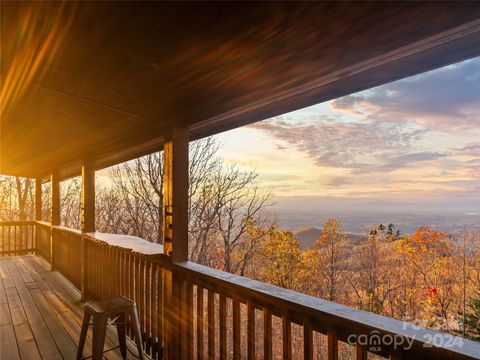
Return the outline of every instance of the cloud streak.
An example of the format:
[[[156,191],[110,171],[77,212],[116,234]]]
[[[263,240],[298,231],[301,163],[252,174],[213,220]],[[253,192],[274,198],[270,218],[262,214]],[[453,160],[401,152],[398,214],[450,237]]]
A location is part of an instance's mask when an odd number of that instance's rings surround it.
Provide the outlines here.
[[[422,131],[414,129],[410,129],[402,124],[387,123],[383,124],[369,123],[342,123],[320,117],[305,124],[296,124],[278,118],[261,122],[251,125],[252,128],[266,132],[276,140],[295,147],[300,151],[305,153],[319,166],[328,166],[344,168],[357,168],[367,165],[370,161],[387,156],[392,157],[396,154],[409,150],[414,142],[422,137]],[[281,148],[286,146],[279,144]]]
[[[462,130],[480,127],[480,58],[471,60],[381,86],[358,94],[346,96],[333,101],[331,105],[332,109],[351,113],[357,115],[362,114],[366,115],[373,121],[397,121],[401,119],[406,119],[422,124],[429,130],[443,131]]]
[[[378,189],[379,192],[411,195],[416,192],[442,194],[471,194],[480,191],[480,102],[480,58],[475,59],[337,99],[328,103],[249,125],[250,129],[258,130],[275,144],[274,149],[280,154],[294,150],[299,152],[312,162],[311,178],[307,181],[293,180],[289,184],[289,189],[294,188],[296,182],[300,191],[306,191],[303,186],[309,181],[318,182],[317,190],[325,190],[335,194],[342,193],[346,196],[362,196]]]

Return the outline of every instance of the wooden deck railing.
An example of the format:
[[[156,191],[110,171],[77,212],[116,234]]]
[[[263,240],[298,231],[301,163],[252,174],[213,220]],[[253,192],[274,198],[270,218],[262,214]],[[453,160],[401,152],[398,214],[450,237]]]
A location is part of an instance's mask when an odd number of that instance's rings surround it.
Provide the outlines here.
[[[377,315],[213,269],[191,262],[172,263],[169,258],[161,253],[161,245],[150,244],[149,255],[127,248],[117,241],[108,242],[95,233],[83,234],[74,230],[37,222],[36,252],[48,261],[80,290],[85,299],[100,299],[120,295],[133,299],[137,304],[146,352],[153,359],[233,359],[278,358],[279,353],[283,359],[299,358],[310,359],[367,359],[369,353],[392,359],[480,359],[480,343],[458,338],[451,335],[413,327],[407,323]],[[28,243],[24,248],[13,254],[24,253],[29,249]],[[14,225],[0,223],[2,230]],[[29,222],[16,227],[33,225]]]
[[[51,261],[51,227],[50,223],[45,222],[37,221],[36,230],[36,254],[40,256],[50,263]]]
[[[0,256],[8,256],[34,253],[35,249],[35,221],[10,221],[8,222],[0,222]]]
[[[53,238],[51,255],[52,259],[51,263],[54,270],[58,270],[65,277],[77,288],[80,289],[82,280],[82,265],[83,260],[82,243],[82,233],[78,230],[71,229],[60,226],[52,226],[52,238]]]
[[[162,352],[162,335],[164,327],[163,322],[163,305],[164,263],[169,259],[165,256],[160,254],[154,255],[144,255],[125,248],[110,245],[89,235],[84,238],[85,249],[84,278],[84,286],[85,298],[92,299],[102,299],[120,295],[134,300],[137,305],[145,351],[153,359],[160,359]],[[158,253],[162,253],[162,248],[159,244]],[[128,333],[133,336],[131,329],[127,328]]]

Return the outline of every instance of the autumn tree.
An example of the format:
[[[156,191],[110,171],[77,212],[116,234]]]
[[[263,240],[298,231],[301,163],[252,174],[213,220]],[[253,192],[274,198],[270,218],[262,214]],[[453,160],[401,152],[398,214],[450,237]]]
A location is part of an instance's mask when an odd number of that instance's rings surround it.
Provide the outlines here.
[[[81,189],[82,185],[81,181],[81,177],[76,177],[60,182],[60,207],[61,213],[60,215],[61,225],[71,228],[78,229],[80,228],[81,218]]]
[[[34,188],[35,182],[28,178],[15,177],[0,175],[0,219],[7,220],[15,220],[24,221],[29,219],[33,219],[34,209]]]
[[[328,219],[323,228],[321,237],[317,241],[314,247],[307,255],[308,261],[311,265],[312,270],[317,277],[314,291],[316,295],[331,301],[339,301],[340,290],[344,285],[344,281],[343,274],[344,270],[347,246],[347,242],[340,222],[334,219]]]
[[[253,222],[258,229],[268,223],[262,211],[269,203],[270,193],[261,189],[256,183],[257,172],[244,170],[234,165],[226,165],[217,155],[220,146],[214,138],[207,138],[190,143],[189,152],[189,238],[190,260],[244,275],[248,262],[253,255],[259,241],[247,233]],[[110,173],[114,185],[109,190],[104,188],[98,196],[97,207],[97,226],[100,230],[133,235],[156,242],[161,242],[162,236],[163,198],[163,152],[158,152],[114,167]],[[115,207],[118,214],[112,215],[110,211],[105,212],[102,208],[104,201],[107,208]]]
[[[300,247],[292,232],[281,230],[272,224],[267,231],[256,256],[255,261],[259,266],[257,277],[260,280],[285,288],[300,291],[303,289],[302,281],[305,274],[305,268]]]
[[[463,334],[468,338],[473,340],[480,341],[480,292],[477,292],[472,298],[468,305],[468,311],[463,315],[464,329]]]
[[[451,312],[449,310],[454,301],[454,295],[455,276],[457,271],[453,265],[453,259],[451,255],[452,245],[452,237],[447,233],[426,227],[422,226],[407,240],[402,243],[399,249],[403,251],[412,267],[412,271],[416,271],[420,276],[419,290],[420,294],[417,298],[423,306],[424,311],[432,326],[436,324],[440,326],[444,323],[448,322]]]

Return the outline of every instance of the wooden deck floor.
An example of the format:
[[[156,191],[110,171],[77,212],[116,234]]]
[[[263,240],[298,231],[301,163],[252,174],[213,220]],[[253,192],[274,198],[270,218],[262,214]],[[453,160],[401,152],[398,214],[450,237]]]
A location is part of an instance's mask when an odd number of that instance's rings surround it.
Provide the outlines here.
[[[0,360],[21,359],[75,359],[83,312],[79,293],[60,275],[56,272],[49,271],[49,265],[40,258],[32,255],[0,258],[0,311]],[[113,347],[117,344],[114,330],[109,330],[109,337],[106,341],[105,349]],[[91,355],[91,331],[89,331],[84,353],[85,357]],[[107,359],[121,359],[120,353],[116,350],[104,354]],[[129,359],[135,359],[129,353]]]

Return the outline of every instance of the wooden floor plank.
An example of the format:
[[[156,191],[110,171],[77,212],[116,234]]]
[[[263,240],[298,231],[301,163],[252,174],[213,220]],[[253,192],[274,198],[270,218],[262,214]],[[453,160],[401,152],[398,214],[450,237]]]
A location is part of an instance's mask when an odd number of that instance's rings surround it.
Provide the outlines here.
[[[18,262],[14,262],[9,268],[13,280],[17,290],[21,305],[23,309],[32,332],[39,352],[42,358],[55,360],[62,358],[46,324],[31,295],[24,282],[27,280],[32,281],[32,277],[22,277],[20,268],[17,266]]]
[[[58,297],[47,282],[40,276],[40,274],[33,269],[29,269],[30,273],[36,284],[38,289],[42,292],[43,296],[47,299],[49,303],[51,308],[53,309],[56,314],[61,312],[70,311],[65,305]],[[22,264],[26,267],[29,267],[30,262],[27,257],[21,259]]]
[[[69,335],[64,328],[60,323],[55,313],[52,309],[48,301],[43,295],[39,289],[37,289],[32,291],[32,295],[36,302],[37,307],[41,311],[46,323],[50,333],[60,353],[63,357],[65,359],[75,358],[77,348],[76,344]]]
[[[77,290],[56,272],[50,271],[49,266],[44,260],[32,255],[8,257],[0,258],[0,333],[1,341],[0,360],[51,359],[75,359],[83,313],[83,305],[80,301],[80,295]],[[118,342],[115,329],[109,327],[105,344],[105,349],[116,346]],[[89,329],[84,351],[84,356],[91,356],[91,329]],[[121,360],[121,353],[116,350],[105,354],[106,360]],[[135,359],[129,353],[127,359]]]
[[[18,346],[20,353],[20,357],[23,359],[41,359],[36,343],[25,313],[24,312],[22,307],[17,305],[20,301],[18,295],[11,290],[10,293],[6,295],[9,296],[10,312],[11,310],[12,321]],[[10,302],[11,298],[13,302]]]
[[[57,315],[65,329],[70,335],[75,343],[78,344],[78,335],[80,331],[83,315],[83,305],[80,301],[80,294],[56,272],[52,272],[43,264],[43,260],[35,257],[31,257],[27,260],[34,263],[33,268],[37,269],[37,273],[52,290],[46,296],[51,296],[51,300],[55,302],[60,302],[63,306],[73,316],[63,314],[64,311],[59,312],[57,311]],[[111,348],[117,345],[118,341],[116,337],[116,333],[109,328],[105,342],[105,349]],[[116,350],[106,354],[107,359],[121,359],[120,351]],[[72,323],[65,320],[72,318],[77,326],[73,326]],[[53,307],[57,310],[61,307],[61,305],[57,305]],[[91,334],[89,331],[89,336],[91,339]],[[89,345],[86,343],[85,348]],[[38,277],[34,274],[34,278]]]
[[[0,275],[2,279],[5,289],[9,288],[14,287],[14,284],[7,271],[5,267],[9,262],[7,258],[6,260],[5,258],[1,260],[0,265]]]
[[[0,284],[1,304],[2,308],[0,322],[1,322],[0,329],[0,359],[7,360],[19,360],[20,358],[16,339],[13,324],[11,318],[10,310],[8,306],[8,302],[6,292],[4,287],[3,274],[0,278]]]
[[[11,324],[1,325],[0,328],[0,359],[5,360],[19,360],[20,356],[16,342],[15,338],[15,334],[13,325]]]
[[[0,263],[0,267],[7,297],[7,301],[9,306],[13,327],[18,350],[22,359],[41,359],[40,354],[37,348],[35,340],[26,316],[23,309],[19,296],[10,272],[10,268],[15,265],[11,259],[2,260]],[[14,347],[12,343],[12,348]]]

